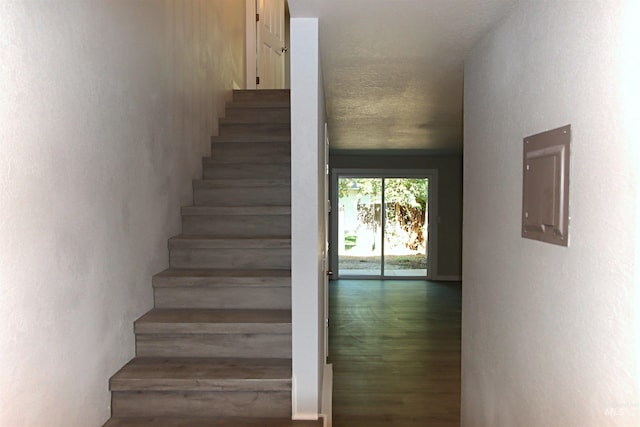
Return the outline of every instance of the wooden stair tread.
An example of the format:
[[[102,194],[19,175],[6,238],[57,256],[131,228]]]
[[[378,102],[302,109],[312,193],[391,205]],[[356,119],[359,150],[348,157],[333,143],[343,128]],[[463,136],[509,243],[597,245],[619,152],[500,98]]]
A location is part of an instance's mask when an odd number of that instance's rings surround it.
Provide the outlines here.
[[[181,391],[179,390],[217,391],[264,390],[283,391],[291,390],[291,359],[225,358],[147,358],[139,357],[133,359],[112,377],[110,381],[110,389],[119,391],[128,390]]]
[[[284,279],[285,283],[290,282],[291,270],[256,270],[234,269],[187,269],[169,268],[159,273],[154,276],[154,285],[157,278],[159,283],[163,282],[167,279],[179,279],[196,280],[201,279],[204,281],[215,279],[239,279],[239,281],[245,281],[248,283],[262,283],[264,279]]]
[[[290,109],[290,100],[254,100],[252,101],[231,101],[226,103],[225,106],[226,110],[232,109],[253,108],[274,108],[278,109],[283,108]]]
[[[291,146],[290,141],[286,139],[278,140],[271,141],[267,140],[261,141],[244,140],[226,141],[220,140],[211,145],[215,156],[215,153],[220,150],[230,150],[234,148],[244,150],[250,147],[262,150],[263,153],[269,149],[274,149],[275,152],[284,153],[290,153]],[[249,157],[251,157],[252,152],[242,153]]]
[[[140,318],[134,324],[135,334],[257,334],[261,333],[270,334],[287,334],[291,332],[291,310],[245,309],[223,309],[157,308],[151,310]]]
[[[220,206],[192,205],[190,206],[183,206],[181,209],[181,215],[262,215],[291,215],[291,206]]]
[[[291,142],[291,135],[275,135],[253,134],[242,134],[238,135],[216,135],[211,137],[210,141],[213,146],[219,143],[231,143],[254,142]]]
[[[229,309],[225,310],[217,309],[156,309],[151,310],[136,321],[136,324],[149,323],[265,323],[290,324],[291,320],[291,312],[287,310]]]
[[[166,418],[128,418],[124,419],[113,418],[106,423],[103,427],[323,427],[323,420],[309,421],[293,420],[281,418],[266,419],[262,418],[218,418],[212,419],[206,418],[176,418],[172,419]]]
[[[222,130],[228,126],[231,128],[237,128],[245,130],[245,127],[248,132],[259,131],[257,132],[282,131],[290,131],[290,122],[267,121],[269,122],[252,121],[248,122],[236,122],[232,120],[222,118],[219,119],[220,129]],[[282,132],[281,135],[285,135]]]
[[[268,248],[266,249],[282,248],[286,249],[291,247],[291,239],[288,237],[264,237],[260,238],[252,237],[213,237],[209,235],[186,235],[182,234],[169,239],[169,248],[214,249],[222,248],[229,249]]]
[[[203,157],[203,165],[212,167],[219,166],[229,166],[231,165],[235,167],[250,166],[254,166],[258,165],[262,167],[263,164],[252,161],[241,160],[231,159],[222,159],[215,157]],[[288,168],[290,169],[291,162],[289,158],[288,160],[284,160],[270,161],[269,164],[275,167]]]
[[[225,189],[234,188],[242,188],[281,187],[290,187],[291,182],[287,179],[255,179],[245,178],[243,179],[210,179],[194,180],[193,185],[195,189],[202,188],[221,188]]]
[[[282,125],[286,124],[290,124],[290,117],[274,119],[267,122],[261,121],[257,119],[248,117],[247,118],[237,117],[228,117],[224,118],[219,118],[219,125],[257,125],[266,123]]]
[[[262,89],[258,90],[246,89],[237,89],[233,91],[232,97],[233,103],[250,102],[257,100],[265,101],[270,100],[283,100],[290,101],[290,89]]]
[[[258,122],[240,123],[225,121],[220,118],[219,131],[221,135],[229,134],[228,131],[235,135],[242,134],[250,134],[254,132],[263,132],[264,134],[273,136],[271,133],[284,136],[290,134],[291,127],[289,122],[284,123],[274,122],[265,122],[267,123]]]

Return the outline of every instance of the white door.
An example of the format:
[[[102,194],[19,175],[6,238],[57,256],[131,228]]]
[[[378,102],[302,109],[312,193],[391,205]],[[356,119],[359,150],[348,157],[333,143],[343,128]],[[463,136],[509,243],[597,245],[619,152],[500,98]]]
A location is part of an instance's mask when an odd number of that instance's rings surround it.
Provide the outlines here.
[[[262,89],[281,89],[285,87],[285,55],[286,51],[285,42],[285,0],[257,0],[257,61],[258,81],[257,88]]]

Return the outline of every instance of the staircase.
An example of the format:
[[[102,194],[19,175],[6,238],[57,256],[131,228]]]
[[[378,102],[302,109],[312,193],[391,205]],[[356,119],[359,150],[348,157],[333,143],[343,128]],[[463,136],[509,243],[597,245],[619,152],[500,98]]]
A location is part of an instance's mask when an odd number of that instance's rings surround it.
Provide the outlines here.
[[[290,115],[289,90],[234,91],[233,101],[226,106],[226,117],[220,120],[220,136],[212,137],[212,157],[203,159],[203,179],[193,182],[194,205],[182,208],[182,234],[169,239],[170,268],[153,277],[154,308],[135,322],[136,356],[111,378],[112,417],[104,427],[162,426],[171,427],[193,427],[216,426],[252,427],[322,426],[321,421],[291,421],[291,346]]]

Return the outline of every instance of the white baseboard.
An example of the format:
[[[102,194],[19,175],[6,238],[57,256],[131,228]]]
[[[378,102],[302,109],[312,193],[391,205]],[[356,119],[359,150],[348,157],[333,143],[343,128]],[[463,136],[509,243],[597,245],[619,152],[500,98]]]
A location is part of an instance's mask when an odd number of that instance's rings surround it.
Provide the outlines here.
[[[292,416],[292,420],[314,420],[323,419],[323,427],[332,427],[332,399],[333,377],[332,364],[325,364],[323,370],[322,387],[321,404],[320,413],[303,413],[295,411],[296,406],[296,383],[295,378],[292,378],[292,409],[294,409]]]
[[[299,408],[297,400],[298,393],[297,392],[297,383],[295,375],[292,378],[292,420],[318,420],[318,412],[307,412],[299,411]]]
[[[460,275],[439,275],[433,280],[440,281],[460,281],[462,280],[462,276]]]
[[[333,376],[332,364],[325,364],[323,371],[323,383],[322,394],[321,413],[320,415],[323,419],[323,427],[332,427],[332,398]]]

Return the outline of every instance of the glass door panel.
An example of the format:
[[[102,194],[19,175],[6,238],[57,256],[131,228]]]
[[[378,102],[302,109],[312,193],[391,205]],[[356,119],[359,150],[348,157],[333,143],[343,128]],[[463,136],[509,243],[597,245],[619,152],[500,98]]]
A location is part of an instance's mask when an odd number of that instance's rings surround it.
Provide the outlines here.
[[[425,277],[427,273],[428,221],[428,178],[384,178],[384,201],[385,213],[383,254],[384,266],[384,276],[415,276]]]
[[[382,276],[382,178],[366,178],[338,177],[339,198],[338,239],[338,267],[340,276]]]

